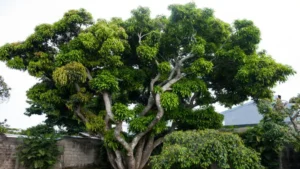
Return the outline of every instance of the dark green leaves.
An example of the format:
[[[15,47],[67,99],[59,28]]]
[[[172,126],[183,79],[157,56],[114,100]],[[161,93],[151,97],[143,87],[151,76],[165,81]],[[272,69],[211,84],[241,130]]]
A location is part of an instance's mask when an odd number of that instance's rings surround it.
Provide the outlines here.
[[[116,79],[111,73],[107,71],[103,71],[94,78],[90,83],[91,87],[96,90],[101,92],[102,91],[106,90],[109,91],[118,91],[119,89],[118,85],[118,81]]]
[[[152,60],[156,57],[157,51],[157,49],[156,48],[145,45],[142,45],[137,48],[137,52],[138,56],[147,61],[151,61]]]
[[[171,66],[169,62],[163,62],[159,64],[158,67],[158,71],[163,74],[165,73],[169,73],[171,69]]]
[[[115,120],[120,121],[128,121],[133,118],[134,114],[134,111],[130,110],[129,110],[128,106],[120,103],[117,103],[113,105],[112,110],[115,115],[115,117],[114,115]]]
[[[212,71],[213,65],[213,63],[209,61],[207,61],[203,58],[200,58],[193,62],[193,63],[190,68],[192,73],[194,73],[198,76],[201,76],[206,74]]]
[[[172,110],[177,108],[179,105],[179,99],[177,95],[173,93],[168,92],[164,92],[166,93],[161,94],[161,103],[164,109],[168,110]]]

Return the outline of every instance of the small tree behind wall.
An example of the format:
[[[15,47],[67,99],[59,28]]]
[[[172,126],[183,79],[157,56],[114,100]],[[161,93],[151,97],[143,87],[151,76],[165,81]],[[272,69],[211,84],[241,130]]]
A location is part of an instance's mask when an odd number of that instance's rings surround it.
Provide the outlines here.
[[[252,148],[261,153],[262,164],[266,167],[271,169],[282,168],[281,163],[281,152],[285,146],[294,142],[294,139],[291,134],[292,129],[284,120],[288,117],[288,113],[287,109],[280,99],[273,102],[270,100],[259,100],[258,105],[259,112],[263,115],[263,118],[258,125],[240,135],[243,137],[246,146],[252,147]]]
[[[58,147],[57,144],[58,136],[54,129],[53,128],[46,125],[38,125],[30,128],[25,131],[26,137],[22,137],[22,144],[16,149],[18,150],[17,154],[20,161],[22,165],[23,165],[28,169],[48,169],[52,167],[53,167],[57,160],[59,155],[61,152]]]
[[[11,90],[5,82],[3,77],[0,75],[0,103],[6,100],[10,97],[10,95],[9,91]]]

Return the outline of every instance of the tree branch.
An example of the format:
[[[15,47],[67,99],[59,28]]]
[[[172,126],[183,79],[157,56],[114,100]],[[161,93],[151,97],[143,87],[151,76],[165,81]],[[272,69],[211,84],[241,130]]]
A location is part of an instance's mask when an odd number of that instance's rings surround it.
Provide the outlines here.
[[[294,115],[290,115],[289,114],[290,120],[294,128],[295,132],[299,133],[299,131],[297,125],[295,121],[297,118],[298,116],[299,118],[300,111],[296,112]]]
[[[142,36],[142,32],[138,33],[137,32],[138,40],[139,44],[141,44],[142,38],[148,35],[149,34],[153,33],[153,31],[151,31],[147,33],[143,35]]]
[[[146,145],[144,149],[144,150],[141,163],[139,167],[139,169],[145,168],[144,167],[147,163],[149,161],[149,157],[150,157],[152,152],[154,148],[153,147],[154,140],[154,136],[150,136]]]
[[[155,98],[155,102],[158,110],[158,112],[156,116],[148,126],[146,130],[145,131],[140,133],[136,135],[131,144],[131,148],[134,149],[141,138],[146,134],[159,122],[162,117],[164,113],[164,111],[161,105],[160,98],[160,94],[156,94]]]
[[[118,169],[125,169],[124,165],[123,165],[121,152],[119,150],[115,150],[115,152],[116,156],[115,161],[118,167]]]
[[[151,80],[150,85],[150,92],[147,105],[140,114],[142,116],[146,115],[152,107],[154,103],[153,95],[154,85],[158,80],[161,75],[159,74],[157,74],[155,78]]]
[[[88,123],[87,119],[85,118],[81,112],[81,106],[80,105],[78,106],[77,107],[75,110],[76,115],[84,122],[84,124]]]
[[[141,46],[141,44],[142,37],[141,33],[138,33],[137,35],[139,40],[138,41]]]
[[[113,120],[114,122],[114,116],[112,112],[112,108],[111,104],[112,105],[110,100],[110,96],[109,96],[108,92],[103,92],[103,99],[105,104],[106,114],[107,117],[104,119],[108,120],[106,121],[107,123],[109,119]]]
[[[164,139],[164,137],[162,137],[158,138],[158,139],[154,141],[153,148],[154,149],[162,143]]]
[[[129,153],[131,153],[132,150],[129,145],[124,139],[124,138],[121,137],[122,126],[122,122],[118,122],[116,125],[115,129],[114,134],[117,140],[128,152]]]
[[[161,73],[158,73],[155,78],[151,80],[150,85],[150,94],[151,96],[154,89],[154,84],[157,82],[161,75],[159,74]]]
[[[110,163],[114,169],[118,169],[117,165],[116,164],[115,157],[112,151],[107,148],[106,147],[107,153],[107,155]]]
[[[131,147],[133,150],[141,138],[153,128],[158,122],[162,117],[164,113],[164,111],[161,105],[160,100],[160,94],[156,94],[155,98],[155,102],[158,110],[158,112],[154,120],[150,123],[145,131],[138,134],[136,136],[133,140],[131,144]],[[175,67],[176,75],[176,77],[172,79],[162,87],[162,90],[165,91],[169,89],[171,85],[175,83],[180,80],[183,76],[181,74],[181,66],[184,61],[188,59],[193,57],[195,55],[190,54],[189,55],[185,57],[178,61]]]
[[[155,31],[151,31],[141,36],[141,38],[142,38],[148,35],[149,34],[153,33]]]
[[[139,142],[137,146],[136,155],[135,153],[136,164],[136,168],[138,169],[140,165],[142,158],[144,148],[145,142],[145,138],[146,140],[145,135]]]
[[[292,120],[294,121],[298,116],[299,118],[299,114],[300,112],[296,112],[294,116],[292,116]]]
[[[174,68],[173,68],[167,80],[167,81],[171,80],[174,75],[174,74],[178,67],[177,60]]]
[[[194,57],[194,55],[190,54],[186,55],[188,56],[182,58],[181,60],[177,61],[177,62],[174,68],[170,74],[168,78],[167,83],[162,87],[163,91],[165,91],[169,89],[171,85],[175,83],[181,79],[183,77],[181,73],[181,67],[184,61],[185,61],[190,58]],[[176,72],[176,76],[173,78],[175,72]]]
[[[190,107],[193,107],[194,106],[194,102],[196,98],[197,96],[198,98],[199,93],[194,93],[194,94],[191,98],[189,104]]]
[[[140,116],[145,116],[147,114],[154,104],[154,102],[152,94],[149,95],[151,96],[149,96],[147,105],[140,114]]]
[[[186,62],[186,60],[191,58],[195,56],[194,55],[190,53],[185,57],[184,57],[180,60],[179,61],[179,65],[180,67],[185,60]]]
[[[87,77],[90,81],[91,80],[93,79],[89,70],[88,69],[87,67],[86,69]]]
[[[85,125],[88,121],[87,120],[81,112],[81,108],[80,104],[76,107],[75,111],[76,115],[84,122]],[[78,84],[76,83],[75,82],[75,87],[77,92],[79,93],[80,92],[80,88]]]

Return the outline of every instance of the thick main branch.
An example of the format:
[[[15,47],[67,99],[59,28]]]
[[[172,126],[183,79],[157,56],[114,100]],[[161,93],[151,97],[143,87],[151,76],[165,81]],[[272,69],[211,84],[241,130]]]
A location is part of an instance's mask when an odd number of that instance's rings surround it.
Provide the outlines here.
[[[157,115],[156,116],[148,126],[146,130],[145,131],[140,133],[136,135],[131,144],[131,148],[134,149],[137,144],[138,144],[139,140],[153,128],[161,119],[163,117],[164,111],[161,105],[160,96],[160,94],[156,94],[155,97],[155,101],[158,111]]]

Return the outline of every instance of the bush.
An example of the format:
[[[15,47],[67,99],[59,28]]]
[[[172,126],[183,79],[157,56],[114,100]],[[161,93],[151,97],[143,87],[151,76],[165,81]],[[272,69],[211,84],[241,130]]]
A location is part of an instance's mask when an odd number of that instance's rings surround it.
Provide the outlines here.
[[[255,152],[255,151],[244,146],[243,142],[239,136],[231,133],[219,132],[215,130],[200,130],[198,131],[190,131],[182,132],[184,131],[175,132],[167,136],[165,139],[161,154],[153,157],[151,161],[154,169],[180,169],[185,168],[192,169],[207,168],[215,164],[219,167],[225,169],[225,168],[238,169],[259,169],[264,167],[260,163],[260,159],[259,154]]]
[[[56,143],[57,143],[58,135],[53,128],[45,125],[37,125],[37,126],[30,128],[25,131],[27,137],[22,137],[23,143],[17,148],[18,152],[17,154],[20,160],[20,161],[26,168],[31,169],[48,169],[53,166],[56,162],[57,158],[61,151],[59,149]]]
[[[8,132],[7,127],[10,127],[6,124],[7,120],[6,119],[2,122],[0,122],[0,134],[3,134],[7,132],[7,130]]]

